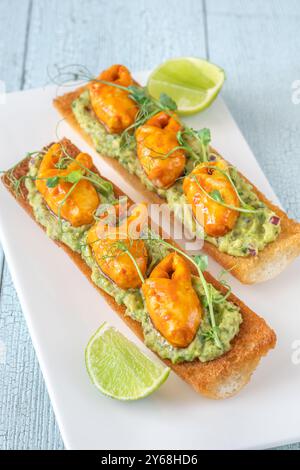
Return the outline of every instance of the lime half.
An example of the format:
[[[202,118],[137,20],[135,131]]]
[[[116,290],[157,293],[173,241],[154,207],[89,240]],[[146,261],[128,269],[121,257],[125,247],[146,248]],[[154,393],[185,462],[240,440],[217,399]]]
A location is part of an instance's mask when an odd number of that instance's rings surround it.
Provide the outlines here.
[[[87,346],[85,355],[87,370],[94,385],[104,394],[119,400],[135,400],[143,398],[149,395],[159,388],[165,381],[169,375],[170,369],[151,360],[139,350],[137,346],[127,339],[118,331],[106,323],[104,323],[91,338]]]
[[[225,74],[223,69],[203,59],[191,57],[183,57],[168,60],[159,66],[153,71],[148,80],[147,88],[151,96],[158,100],[162,92],[169,96],[176,102],[179,114],[188,115],[201,111],[210,105],[216,97],[224,82],[225,78]]]

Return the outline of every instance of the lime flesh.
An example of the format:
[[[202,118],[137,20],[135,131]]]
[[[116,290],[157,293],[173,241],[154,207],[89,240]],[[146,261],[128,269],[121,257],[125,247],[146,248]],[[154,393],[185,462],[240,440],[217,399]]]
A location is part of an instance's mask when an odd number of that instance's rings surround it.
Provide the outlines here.
[[[176,102],[179,114],[188,115],[201,111],[210,105],[216,97],[220,90],[225,80],[225,74],[222,68],[203,59],[191,57],[182,57],[168,60],[156,68],[151,74],[148,80],[147,88],[151,96],[158,100],[162,92],[169,96]]]
[[[98,390],[104,394],[119,400],[135,400],[143,398],[149,395],[159,388],[165,381],[169,375],[170,369],[162,365],[151,360],[139,350],[137,346],[130,341],[114,328],[104,323],[91,338],[87,346],[85,354],[86,366],[91,380]]]

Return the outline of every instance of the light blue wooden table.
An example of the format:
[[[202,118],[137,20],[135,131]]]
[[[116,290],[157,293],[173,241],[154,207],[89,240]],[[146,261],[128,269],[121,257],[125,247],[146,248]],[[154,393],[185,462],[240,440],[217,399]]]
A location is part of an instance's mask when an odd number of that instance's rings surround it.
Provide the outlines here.
[[[292,84],[300,78],[300,2],[296,0],[183,0],[0,0],[0,80],[4,80],[8,91],[43,86],[47,81],[47,66],[56,63],[60,65],[74,63],[86,64],[95,73],[113,63],[124,63],[133,70],[152,68],[168,57],[193,55],[207,58],[223,67],[228,75],[223,95],[283,205],[290,215],[300,219],[300,105],[292,102]],[[0,250],[0,276],[1,286],[0,309],[0,338],[6,345],[6,361],[0,365],[0,449],[63,449],[63,444],[31,341],[4,257]],[[300,448],[299,443],[290,448]]]

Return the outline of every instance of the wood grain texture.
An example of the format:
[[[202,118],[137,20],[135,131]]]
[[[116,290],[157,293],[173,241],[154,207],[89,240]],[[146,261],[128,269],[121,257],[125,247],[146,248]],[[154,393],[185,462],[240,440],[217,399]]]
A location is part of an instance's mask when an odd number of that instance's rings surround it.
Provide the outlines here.
[[[56,64],[83,63],[95,73],[113,62],[121,62],[136,70],[152,68],[168,57],[184,55],[206,56],[224,67],[227,73],[227,80],[223,94],[255,154],[285,208],[292,216],[300,218],[300,193],[298,187],[300,172],[299,158],[300,138],[300,105],[293,105],[291,99],[291,83],[300,78],[298,62],[300,47],[300,3],[296,0],[253,0],[249,2],[234,0],[185,0],[184,5],[176,0],[131,0],[127,2],[120,0],[1,0],[0,5],[0,79],[6,80],[8,91],[45,85],[48,81],[47,67]],[[13,448],[62,449],[63,445],[20,307],[7,267],[3,268],[0,304],[0,340],[6,340],[7,360],[0,367],[0,449]],[[300,448],[296,444],[288,448]]]
[[[299,25],[300,19],[300,3],[296,1],[254,1],[248,2],[227,0],[220,2],[216,0],[209,0],[207,4],[207,24],[210,59],[224,67],[227,75],[227,81],[224,88],[223,95],[247,140],[280,200],[283,206],[290,216],[300,219],[300,192],[297,188],[300,180],[300,145],[300,106],[292,103],[292,83],[300,77],[299,61],[300,41]]]
[[[205,50],[205,42],[203,22],[203,9],[202,2],[197,0],[189,0],[185,2],[184,15],[175,0],[132,0],[128,3],[121,0],[88,0],[83,1],[59,0],[33,1],[26,67],[25,87],[41,86],[48,82],[47,67],[56,64],[60,65],[71,64],[85,64],[94,74],[113,63],[123,63],[133,70],[150,69],[168,57],[187,54],[204,56]]]
[[[51,405],[29,334],[7,266],[4,262],[2,250],[0,249],[0,336],[1,348],[5,347],[5,361],[2,353],[0,364],[0,449],[43,449],[64,448]],[[1,0],[0,5],[0,22],[1,26],[0,41],[0,79],[5,81],[7,91],[24,88],[25,82],[29,32],[32,7],[32,2],[28,0]]]
[[[30,13],[30,4],[29,0],[23,1],[21,5],[17,0],[3,0],[0,4],[0,21],[2,34],[0,36],[0,80],[4,82],[5,90],[8,91],[21,88],[23,80],[24,61],[26,44],[26,32],[28,25],[28,21]],[[3,274],[4,262],[3,251],[0,244],[0,270]],[[11,14],[17,7],[18,4],[20,15],[15,17]]]

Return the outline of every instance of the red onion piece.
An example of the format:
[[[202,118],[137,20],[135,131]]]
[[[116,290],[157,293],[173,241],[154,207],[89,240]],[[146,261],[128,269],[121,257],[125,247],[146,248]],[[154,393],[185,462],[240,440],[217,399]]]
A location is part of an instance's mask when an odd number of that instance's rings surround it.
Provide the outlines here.
[[[256,249],[252,247],[248,247],[248,251],[249,255],[254,256],[258,255],[257,254],[257,250]]]
[[[279,226],[280,220],[281,219],[277,216],[272,216],[270,219],[270,223],[277,226],[278,224]]]

